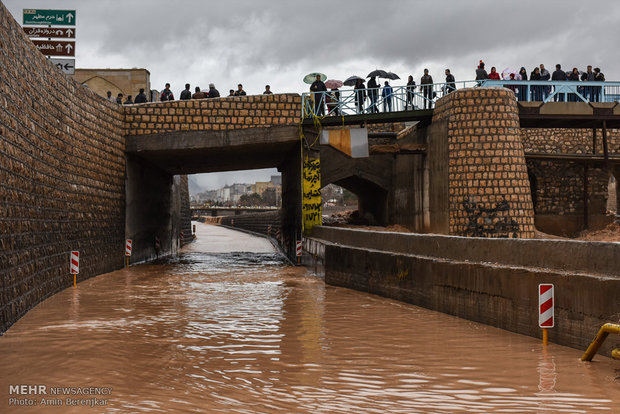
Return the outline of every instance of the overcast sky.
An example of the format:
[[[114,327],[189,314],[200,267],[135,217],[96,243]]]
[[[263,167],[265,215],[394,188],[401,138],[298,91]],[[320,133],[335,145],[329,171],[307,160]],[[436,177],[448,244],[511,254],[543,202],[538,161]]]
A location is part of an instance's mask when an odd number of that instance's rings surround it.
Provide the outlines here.
[[[76,67],[81,68],[146,68],[151,72],[151,88],[161,90],[168,81],[177,97],[185,83],[206,87],[212,81],[222,94],[241,82],[249,94],[263,93],[265,84],[270,84],[273,92],[305,92],[309,87],[301,81],[306,73],[318,71],[340,80],[354,74],[364,76],[376,67],[398,73],[402,79],[392,85],[403,85],[411,73],[418,83],[424,68],[428,68],[435,82],[444,81],[444,68],[450,68],[458,81],[473,79],[475,68],[481,58],[489,68],[524,67],[530,72],[540,62],[551,68],[559,62],[566,71],[575,66],[584,71],[587,64],[600,67],[608,80],[620,80],[620,56],[616,45],[620,37],[620,2],[616,0],[562,0],[511,1],[493,0],[410,1],[400,0],[369,1],[365,0],[324,1],[272,0],[52,0],[2,0],[18,22],[22,23],[22,8],[76,9]],[[259,179],[267,179],[274,170],[269,170]]]

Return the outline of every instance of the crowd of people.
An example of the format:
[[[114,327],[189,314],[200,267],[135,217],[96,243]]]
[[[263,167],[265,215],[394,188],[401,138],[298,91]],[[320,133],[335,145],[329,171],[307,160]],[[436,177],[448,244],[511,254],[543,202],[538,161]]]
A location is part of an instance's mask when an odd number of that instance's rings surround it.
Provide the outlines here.
[[[194,93],[190,92],[191,85],[187,83],[184,90],[180,92],[179,99],[182,100],[197,99],[216,98],[221,96],[219,91],[216,89],[214,84],[210,82],[208,90],[201,90],[199,86],[195,86]],[[127,95],[127,99],[123,100],[124,94],[119,93],[116,98],[112,96],[112,91],[107,91],[107,99],[120,105],[126,105],[144,103],[148,101],[145,93],[144,92],[144,88],[140,88],[139,94],[133,100],[131,95]],[[166,82],[165,87],[159,95],[159,101],[175,101],[174,94],[170,88],[170,84]],[[237,90],[231,89],[230,88],[228,97],[237,96],[247,96],[246,92],[243,88],[242,84],[237,84]],[[265,85],[265,90],[262,94],[273,94],[269,85]]]
[[[536,85],[511,84],[508,82],[520,80],[528,81],[528,73],[524,66],[518,71],[504,71],[501,75],[493,65],[487,74],[484,62],[480,61],[475,71],[475,80],[481,85],[486,80],[508,81],[504,86],[514,91],[518,101],[544,101],[552,92],[552,86]],[[417,89],[418,95],[423,97],[421,105],[424,109],[431,108],[438,93],[445,95],[457,90],[456,81],[450,69],[445,69],[445,82],[439,91],[434,85],[433,79],[428,69],[424,69],[418,86],[414,80],[413,76],[409,75],[405,88],[406,92],[404,110],[418,108],[413,104]],[[387,80],[382,88],[373,75],[365,86],[365,79],[357,78],[354,89],[355,110],[359,113],[363,113],[366,100],[370,101],[366,111],[370,113],[379,112],[378,97],[382,96],[383,112],[392,112],[394,92],[392,87]],[[605,78],[600,69],[588,65],[586,71],[582,72],[575,68],[568,72],[563,71],[560,64],[556,64],[556,69],[552,74],[546,69],[543,63],[532,70],[529,76],[530,81],[550,81],[604,82]],[[311,85],[309,91],[313,92],[314,114],[321,116],[325,114],[325,104],[328,114],[341,115],[340,95],[341,91],[337,88],[332,88],[329,92],[318,74],[315,81]],[[584,86],[573,89],[590,101],[596,102],[600,100],[601,86]],[[566,93],[567,101],[579,101],[577,93]],[[556,101],[564,101],[564,93],[559,93],[552,97]]]

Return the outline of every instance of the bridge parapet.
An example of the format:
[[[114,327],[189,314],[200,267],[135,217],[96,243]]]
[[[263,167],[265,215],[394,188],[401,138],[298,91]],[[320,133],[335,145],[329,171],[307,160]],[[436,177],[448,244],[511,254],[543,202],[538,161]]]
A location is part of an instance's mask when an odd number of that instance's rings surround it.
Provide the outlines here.
[[[185,131],[213,131],[293,125],[299,124],[301,113],[301,96],[297,94],[272,94],[251,96],[216,98],[151,103],[124,107],[125,119],[125,135],[144,135]]]

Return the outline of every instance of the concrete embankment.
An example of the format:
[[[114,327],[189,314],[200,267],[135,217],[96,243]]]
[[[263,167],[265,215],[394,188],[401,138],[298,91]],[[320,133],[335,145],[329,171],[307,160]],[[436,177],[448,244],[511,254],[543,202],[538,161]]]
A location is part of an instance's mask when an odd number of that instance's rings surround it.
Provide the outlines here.
[[[553,283],[555,287],[555,327],[550,330],[550,342],[585,350],[602,323],[618,321],[620,309],[620,243],[610,243],[555,240],[493,239],[382,232],[324,227],[317,227],[305,242],[305,252],[323,263],[326,283],[346,287],[395,299],[530,336],[541,337],[541,331],[538,325],[538,283]],[[601,350],[602,354],[609,355],[610,350],[618,346],[620,337],[610,336]]]

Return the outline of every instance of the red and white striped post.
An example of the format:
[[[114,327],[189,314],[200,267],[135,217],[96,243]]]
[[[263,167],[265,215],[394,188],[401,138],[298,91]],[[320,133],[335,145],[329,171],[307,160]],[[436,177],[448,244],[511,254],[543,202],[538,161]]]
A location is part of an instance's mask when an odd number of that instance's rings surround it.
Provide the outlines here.
[[[73,274],[73,283],[74,289],[76,286],[76,277],[78,273],[79,275],[79,251],[71,251],[70,258],[70,274]]]
[[[299,265],[301,261],[302,251],[302,241],[298,240],[300,241],[296,241],[296,254],[298,262]]]
[[[126,245],[125,256],[126,254],[127,267],[129,267],[130,255],[131,257],[132,251],[132,239],[126,239]]]
[[[543,345],[548,345],[548,329],[554,327],[554,288],[553,284],[539,284],[538,290],[539,292],[539,327],[543,329]]]

